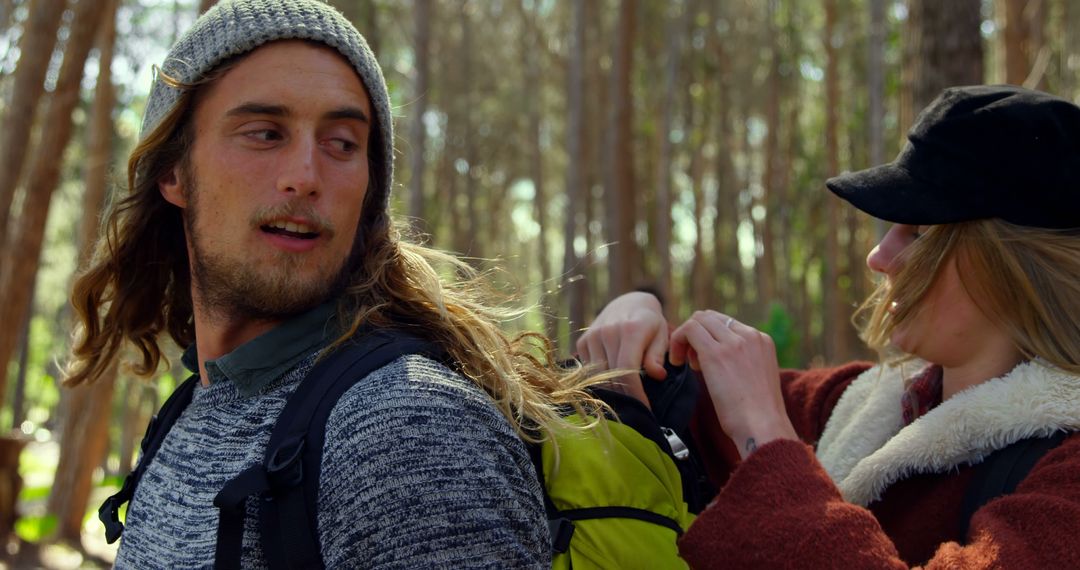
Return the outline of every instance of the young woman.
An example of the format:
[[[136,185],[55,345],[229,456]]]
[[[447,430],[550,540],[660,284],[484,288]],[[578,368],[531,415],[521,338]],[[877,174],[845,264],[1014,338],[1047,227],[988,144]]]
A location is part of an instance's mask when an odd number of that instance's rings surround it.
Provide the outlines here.
[[[622,296],[607,307],[577,346],[584,361],[645,368],[653,377],[663,377],[663,355],[700,371],[710,395],[700,401],[697,436],[715,480],[727,483],[679,543],[682,555],[695,567],[905,568],[911,565],[956,568],[1023,568],[1080,567],[1080,395],[1080,109],[1067,101],[1016,87],[982,86],[947,89],[918,119],[900,156],[893,163],[828,180],[828,189],[866,213],[896,223],[867,257],[867,265],[885,278],[863,309],[862,335],[867,342],[887,355],[882,364],[852,363],[832,369],[780,372],[770,337],[730,316],[701,310],[670,334],[655,299],[641,293]],[[987,481],[1010,473],[1020,483],[997,498],[978,496]],[[1010,450],[1034,455],[1025,475]]]

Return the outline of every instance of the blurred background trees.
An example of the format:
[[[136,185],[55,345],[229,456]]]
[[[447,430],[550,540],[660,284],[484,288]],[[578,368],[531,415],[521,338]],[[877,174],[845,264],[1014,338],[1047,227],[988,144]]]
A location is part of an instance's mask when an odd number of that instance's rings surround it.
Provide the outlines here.
[[[367,37],[385,70],[396,112],[398,167],[392,207],[436,246],[470,256],[478,267],[499,267],[530,316],[507,326],[548,332],[567,355],[580,328],[614,295],[643,286],[661,293],[672,321],[704,306],[729,312],[774,334],[784,366],[804,366],[864,356],[849,316],[873,286],[862,259],[884,227],[845,206],[823,189],[826,177],[892,160],[918,111],[946,85],[1006,82],[1040,88],[1074,100],[1080,95],[1080,3],[1075,0],[560,0],[332,0]],[[23,541],[57,540],[108,558],[108,550],[81,538],[101,534],[86,512],[131,464],[145,421],[183,373],[177,363],[150,382],[133,378],[123,366],[94,386],[62,391],[56,383],[73,326],[66,300],[74,272],[87,260],[103,206],[124,190],[126,155],[135,143],[153,65],[211,0],[0,0],[0,428],[14,435],[0,439],[0,535],[8,537],[12,523]],[[21,488],[15,470],[23,447]],[[23,517],[14,524],[16,494]]]

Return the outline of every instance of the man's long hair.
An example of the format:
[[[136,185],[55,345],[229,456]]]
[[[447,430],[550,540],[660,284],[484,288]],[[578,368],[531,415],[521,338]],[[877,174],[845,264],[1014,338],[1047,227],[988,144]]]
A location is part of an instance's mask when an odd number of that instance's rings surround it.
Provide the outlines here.
[[[347,329],[333,346],[347,341],[362,326],[397,327],[433,340],[449,353],[461,373],[487,392],[521,437],[531,442],[546,438],[555,427],[575,428],[563,419],[569,409],[596,418],[605,408],[584,389],[611,375],[591,378],[582,367],[562,368],[554,364],[550,342],[535,332],[509,337],[498,324],[516,313],[512,310],[491,304],[492,289],[472,267],[452,255],[405,241],[385,210],[381,189],[368,187],[350,267],[350,279],[338,309]],[[133,372],[147,377],[156,372],[164,359],[160,343],[165,333],[181,348],[195,343],[189,260],[180,208],[163,200],[157,181],[188,156],[193,144],[193,109],[197,89],[221,76],[234,62],[229,62],[195,84],[183,85],[178,105],[134,148],[128,163],[129,196],[110,208],[92,261],[75,282],[71,300],[81,323],[76,332],[65,381],[69,386],[93,381],[102,375],[127,342],[137,350]],[[368,146],[372,149],[384,148],[377,139]]]

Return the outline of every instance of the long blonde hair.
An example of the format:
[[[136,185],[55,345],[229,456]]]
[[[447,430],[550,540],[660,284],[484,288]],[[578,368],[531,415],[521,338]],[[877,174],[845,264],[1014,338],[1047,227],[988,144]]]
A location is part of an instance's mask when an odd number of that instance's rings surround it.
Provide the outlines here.
[[[1080,374],[1080,232],[1076,230],[1052,230],[1015,225],[999,219],[984,220],[933,226],[903,252],[903,267],[895,277],[891,286],[882,283],[856,314],[854,321],[860,326],[863,339],[873,348],[885,349],[894,328],[916,317],[924,308],[920,303],[950,258],[955,258],[962,285],[977,307],[991,320],[1006,330],[1017,349],[1028,359],[1039,358],[1064,370]]]
[[[343,343],[364,324],[405,329],[438,343],[457,364],[458,370],[486,392],[522,438],[530,442],[544,439],[556,428],[583,429],[563,418],[570,410],[596,419],[607,407],[585,389],[613,375],[591,377],[582,366],[557,367],[549,339],[533,332],[510,336],[500,328],[500,322],[521,312],[491,303],[493,292],[476,270],[452,255],[406,241],[381,205],[372,203],[380,193],[369,188],[354,251],[348,285],[338,308],[349,328],[333,345]],[[159,342],[165,333],[182,348],[195,342],[188,256],[180,210],[163,200],[156,182],[187,157],[193,143],[192,113],[199,88],[221,76],[237,60],[231,60],[194,84],[173,86],[183,89],[178,103],[152,132],[145,136],[131,154],[128,165],[129,195],[110,209],[92,261],[75,282],[71,301],[82,324],[76,332],[64,382],[72,386],[100,377],[126,342],[134,345],[138,356],[132,370],[141,375],[153,375],[165,359]]]

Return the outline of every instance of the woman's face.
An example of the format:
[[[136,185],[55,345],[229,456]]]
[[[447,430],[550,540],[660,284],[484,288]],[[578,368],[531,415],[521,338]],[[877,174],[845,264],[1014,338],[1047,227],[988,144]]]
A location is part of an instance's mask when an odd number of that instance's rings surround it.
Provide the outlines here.
[[[958,367],[985,357],[992,351],[999,351],[1003,344],[1009,346],[1008,335],[995,323],[989,320],[977,306],[962,284],[957,265],[956,256],[952,255],[945,262],[933,284],[920,301],[919,311],[892,331],[891,342],[905,352],[947,367]],[[904,250],[928,230],[930,226],[918,226],[895,224],[866,258],[871,270],[884,274],[890,284],[904,264]]]

